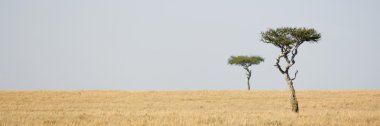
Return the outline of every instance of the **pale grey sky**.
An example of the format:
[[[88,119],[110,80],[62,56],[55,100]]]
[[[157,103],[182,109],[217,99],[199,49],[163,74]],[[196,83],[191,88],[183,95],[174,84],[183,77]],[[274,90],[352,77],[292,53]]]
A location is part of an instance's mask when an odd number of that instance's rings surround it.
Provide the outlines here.
[[[286,84],[283,77],[273,65],[279,52],[276,47],[260,42],[260,32],[273,28],[285,26],[314,28],[323,35],[319,44],[305,44],[300,48],[295,67],[299,72],[295,85],[295,89],[380,89],[380,48],[379,35],[380,23],[380,2],[376,0],[269,0],[257,1],[251,0],[117,0],[0,0],[0,90],[31,90],[48,89],[63,90],[102,89],[133,90],[209,90],[246,89],[244,70],[239,67],[227,65],[227,59],[232,55],[259,55],[265,58],[265,62],[253,68],[252,89],[286,89]]]

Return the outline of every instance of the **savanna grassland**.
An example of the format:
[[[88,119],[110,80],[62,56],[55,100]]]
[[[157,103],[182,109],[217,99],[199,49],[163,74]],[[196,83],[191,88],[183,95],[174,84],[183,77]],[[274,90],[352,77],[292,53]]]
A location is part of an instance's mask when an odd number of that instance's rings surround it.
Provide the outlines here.
[[[148,125],[180,126],[184,125],[195,126],[209,125],[218,126],[222,125],[233,126],[268,125],[317,125],[324,126],[331,125],[358,126],[367,125],[380,126],[380,90],[366,91],[297,91],[300,108],[300,113],[296,114],[291,112],[287,91],[0,91],[0,126],[17,125],[112,125],[139,126]]]

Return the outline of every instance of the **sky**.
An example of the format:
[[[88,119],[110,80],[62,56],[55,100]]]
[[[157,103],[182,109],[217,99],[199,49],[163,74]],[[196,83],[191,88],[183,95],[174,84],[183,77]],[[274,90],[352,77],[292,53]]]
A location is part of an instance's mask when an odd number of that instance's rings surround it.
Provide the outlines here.
[[[257,55],[265,58],[265,62],[252,67],[253,71],[251,86],[253,90],[283,90],[287,89],[286,83],[282,74],[274,67],[275,59],[280,53],[279,48],[260,41],[260,33],[270,28],[287,27],[303,27],[316,29],[323,36],[318,43],[306,43],[302,45],[296,58],[296,63],[291,72],[299,71],[297,78],[294,82],[295,89],[306,90],[337,90],[380,89],[380,48],[380,42],[378,38],[380,26],[380,1],[374,0],[274,0],[128,0],[0,0],[0,90],[247,90],[245,72],[241,67],[227,65],[227,59],[233,55]]]

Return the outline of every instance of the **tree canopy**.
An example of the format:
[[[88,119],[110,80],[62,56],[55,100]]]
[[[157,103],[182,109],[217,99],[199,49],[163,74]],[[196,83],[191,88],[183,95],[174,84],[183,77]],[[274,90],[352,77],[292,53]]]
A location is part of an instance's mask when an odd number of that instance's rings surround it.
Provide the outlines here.
[[[262,57],[258,56],[231,56],[228,60],[228,64],[233,65],[248,66],[259,64],[265,60]]]
[[[280,27],[282,28],[270,29],[261,33],[262,37],[261,41],[265,43],[270,43],[280,48],[288,47],[293,46],[298,46],[304,42],[318,42],[321,37],[321,34],[316,31],[315,29],[309,28],[302,28],[284,27]]]
[[[280,48],[282,53],[277,59],[276,65],[281,73],[288,73],[289,68],[295,64],[295,56],[297,55],[299,46],[305,42],[317,42],[321,39],[321,34],[316,31],[315,29],[311,28],[298,28],[286,27],[282,27],[280,28],[273,29],[269,29],[266,31],[261,33],[262,36],[261,41],[265,43],[269,43],[275,45],[275,46]],[[283,58],[284,58],[288,65],[286,65],[285,69],[282,69],[279,63],[282,57]]]

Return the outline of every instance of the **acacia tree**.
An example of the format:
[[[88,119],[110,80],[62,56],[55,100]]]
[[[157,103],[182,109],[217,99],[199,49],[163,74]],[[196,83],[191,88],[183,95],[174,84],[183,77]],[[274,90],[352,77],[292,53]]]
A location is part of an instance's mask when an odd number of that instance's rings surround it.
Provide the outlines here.
[[[322,35],[315,30],[311,28],[301,28],[281,27],[283,28],[271,29],[261,33],[262,38],[261,40],[262,42],[272,44],[277,47],[281,49],[281,54],[277,57],[275,66],[276,66],[281,73],[285,76],[290,94],[290,100],[292,108],[292,111],[298,113],[299,111],[297,98],[295,92],[293,85],[293,80],[295,80],[298,72],[298,69],[295,73],[293,78],[291,78],[289,74],[289,70],[295,63],[295,58],[298,52],[298,49],[303,43],[308,42],[312,43],[314,42],[318,42]],[[281,60],[285,60],[285,66],[281,66],[280,63]]]
[[[241,66],[245,69],[247,73],[246,72],[247,78],[247,82],[248,90],[250,90],[250,79],[252,74],[252,70],[248,68],[252,66],[252,65],[256,65],[259,64],[265,60],[262,57],[258,56],[231,56],[228,60],[228,64],[232,65],[236,65]]]

